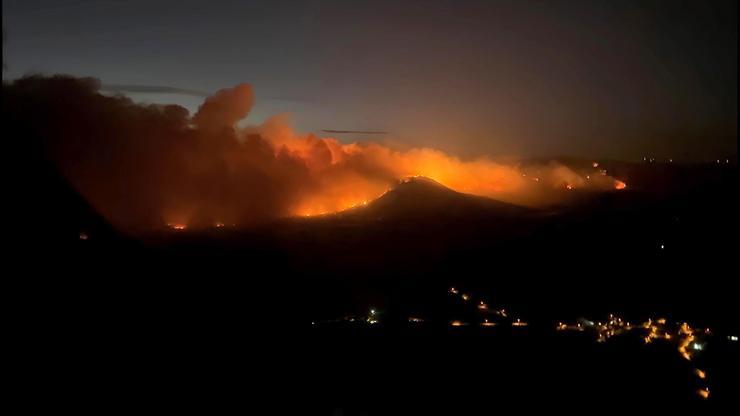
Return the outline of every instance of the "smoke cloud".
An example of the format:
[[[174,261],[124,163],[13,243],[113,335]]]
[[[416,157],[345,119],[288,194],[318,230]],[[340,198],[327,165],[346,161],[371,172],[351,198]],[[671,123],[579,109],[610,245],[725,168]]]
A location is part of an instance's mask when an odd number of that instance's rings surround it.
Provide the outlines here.
[[[286,115],[276,115],[258,125],[238,129],[235,124],[247,117],[254,103],[252,87],[246,83],[222,90],[207,98],[192,118],[186,109],[173,105],[140,105],[125,97],[100,95],[100,81],[88,78],[30,76],[3,85],[4,115],[12,129],[35,141],[33,145],[52,161],[72,185],[114,226],[132,232],[170,224],[181,224],[194,227],[220,223],[246,225],[280,217],[336,212],[377,198],[404,177],[416,175],[427,176],[458,191],[490,197],[518,204],[535,205],[555,202],[565,187],[603,189],[614,188],[614,179],[601,175],[588,178],[562,165],[551,163],[536,165],[501,164],[485,159],[464,161],[437,150],[422,148],[401,151],[373,142],[347,144],[330,137],[298,134],[291,128]]]

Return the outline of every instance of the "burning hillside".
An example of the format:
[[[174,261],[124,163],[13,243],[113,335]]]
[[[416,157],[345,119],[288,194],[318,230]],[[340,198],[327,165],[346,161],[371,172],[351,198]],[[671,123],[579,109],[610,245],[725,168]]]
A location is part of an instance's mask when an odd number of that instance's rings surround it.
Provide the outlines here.
[[[457,192],[431,179],[421,176],[416,176],[403,179],[394,187],[375,200],[355,208],[341,212],[341,216],[346,218],[393,219],[416,219],[434,217],[439,220],[443,217],[447,219],[453,219],[464,217],[491,216],[502,217],[520,216],[531,212],[527,208],[495,200],[489,198]]]
[[[3,86],[6,117],[13,130],[26,133],[83,196],[107,219],[118,228],[133,231],[173,224],[180,228],[229,224],[249,224],[276,217],[321,215],[368,204],[388,191],[403,177],[424,176],[458,192],[489,197],[509,203],[533,206],[557,201],[565,191],[582,188],[596,190],[623,189],[626,185],[595,168],[580,173],[558,163],[530,165],[498,163],[487,159],[464,161],[437,150],[424,148],[398,150],[375,142],[343,143],[334,138],[296,134],[283,115],[273,116],[262,124],[239,128],[236,123],[246,118],[253,105],[252,86],[245,84],[222,90],[207,99],[193,116],[180,106],[139,105],[122,96],[100,95],[98,80],[59,76],[47,77],[32,76]]]

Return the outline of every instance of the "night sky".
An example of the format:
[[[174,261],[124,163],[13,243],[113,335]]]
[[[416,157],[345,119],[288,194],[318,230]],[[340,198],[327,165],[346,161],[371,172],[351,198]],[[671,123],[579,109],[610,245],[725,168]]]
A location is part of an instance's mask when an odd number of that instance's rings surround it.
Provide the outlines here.
[[[245,82],[254,85],[257,103],[248,121],[256,123],[275,113],[290,112],[298,131],[320,133],[322,129],[388,131],[388,135],[370,138],[407,146],[432,146],[463,157],[550,156],[563,155],[639,159],[646,154],[666,158],[704,160],[737,155],[737,1],[604,1],[446,1],[306,1],[51,1],[7,0],[3,1],[4,81],[33,72],[92,76],[139,101],[180,104],[195,112],[204,94]],[[340,134],[338,139],[348,141],[368,136]]]

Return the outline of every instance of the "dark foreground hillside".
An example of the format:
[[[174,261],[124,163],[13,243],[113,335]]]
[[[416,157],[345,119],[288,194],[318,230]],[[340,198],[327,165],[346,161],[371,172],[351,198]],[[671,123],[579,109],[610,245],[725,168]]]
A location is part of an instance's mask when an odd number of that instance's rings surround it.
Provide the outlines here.
[[[706,179],[694,185],[656,196],[637,186],[627,192],[580,196],[577,204],[535,212],[488,202],[452,202],[455,210],[443,216],[449,194],[431,198],[441,204],[418,215],[392,204],[368,214],[288,220],[249,229],[160,230],[142,239],[119,235],[51,171],[37,177],[41,192],[28,194],[28,207],[16,223],[23,284],[13,318],[23,329],[22,343],[31,357],[26,378],[44,373],[43,384],[56,394],[48,397],[72,408],[98,411],[118,406],[137,409],[145,399],[172,400],[211,410],[226,403],[248,409],[264,404],[279,409],[315,409],[323,414],[387,414],[399,409],[419,410],[447,406],[459,413],[475,409],[491,412],[503,401],[526,407],[541,403],[558,408],[587,411],[595,406],[645,404],[655,409],[687,402],[703,406],[737,400],[737,344],[726,342],[728,334],[738,334],[736,291],[732,289],[737,248],[736,169],[699,166],[679,168]],[[669,346],[644,347],[640,339],[626,338],[603,344],[577,334],[562,335],[554,331],[555,322],[585,317],[597,320],[610,312],[637,321],[660,316],[712,329],[715,335],[700,358],[711,390],[710,401],[699,398],[693,368]],[[451,328],[443,298],[450,285],[465,288],[520,316],[530,324],[527,328],[497,327],[485,333],[475,328]],[[314,327],[312,322],[365,313],[371,306],[383,314],[378,327]],[[408,326],[409,316],[420,316],[435,325],[415,329]]]

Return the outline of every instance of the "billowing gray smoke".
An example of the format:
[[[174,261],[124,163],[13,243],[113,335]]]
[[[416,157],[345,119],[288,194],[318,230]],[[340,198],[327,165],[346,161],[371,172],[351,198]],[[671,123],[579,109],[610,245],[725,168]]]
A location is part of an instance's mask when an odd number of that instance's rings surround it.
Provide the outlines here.
[[[487,160],[463,161],[432,149],[394,150],[376,143],[341,143],[335,139],[296,135],[281,116],[272,117],[259,126],[238,129],[234,125],[248,115],[253,105],[253,90],[248,83],[222,90],[207,98],[192,118],[186,109],[173,105],[140,105],[123,96],[107,96],[99,93],[100,82],[89,78],[30,76],[3,85],[4,118],[13,132],[23,132],[24,140],[32,141],[29,151],[37,151],[53,162],[68,181],[109,221],[118,228],[132,232],[160,227],[166,224],[181,224],[193,227],[223,223],[244,225],[284,216],[318,214],[340,210],[366,202],[384,193],[401,177],[413,175],[428,176],[459,191],[489,196],[511,202],[530,204],[541,203],[552,189],[567,187],[614,187],[612,178],[602,176],[585,183],[582,176],[561,165],[540,166],[534,174],[518,165],[500,164]]]

